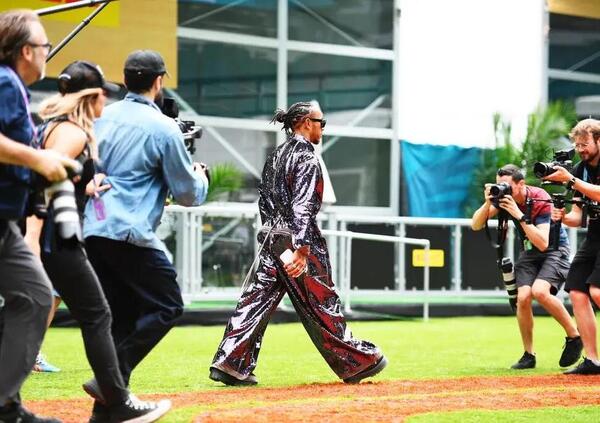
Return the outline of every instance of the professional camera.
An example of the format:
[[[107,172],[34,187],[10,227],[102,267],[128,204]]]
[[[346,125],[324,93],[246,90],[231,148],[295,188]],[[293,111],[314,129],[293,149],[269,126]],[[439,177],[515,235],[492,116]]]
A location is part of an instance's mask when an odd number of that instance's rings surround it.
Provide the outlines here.
[[[72,179],[77,176],[81,175],[83,168],[79,162],[74,162],[78,165],[76,168],[66,167],[68,176],[65,180],[58,182],[51,183],[39,174],[35,174],[34,181],[34,188],[29,200],[29,214],[32,214],[41,219],[47,218],[49,214],[48,208],[51,208],[51,216],[55,224],[58,243],[82,242],[83,239],[80,220],[75,195],[75,189]]]
[[[533,171],[536,177],[542,178],[551,174],[555,172],[554,166],[560,166],[565,168],[570,172],[572,169],[572,160],[574,156],[575,150],[573,149],[566,150],[562,150],[555,152],[552,162],[537,162],[534,164]]]
[[[491,185],[489,191],[492,198],[491,200],[493,205],[497,208],[499,208],[499,200],[503,198],[504,196],[513,194],[512,193],[511,185],[506,182],[499,182],[501,183]]]
[[[517,299],[518,289],[516,285],[514,270],[513,264],[510,258],[505,257],[498,261],[498,265],[501,271],[504,285],[508,295],[510,305],[513,311],[516,312],[517,306]]]
[[[192,156],[196,152],[195,144],[195,140],[201,138],[203,131],[202,127],[197,125],[194,121],[183,120],[179,118],[179,108],[176,102],[173,98],[163,97],[158,105],[163,114],[175,120],[179,127],[183,135],[186,148]]]

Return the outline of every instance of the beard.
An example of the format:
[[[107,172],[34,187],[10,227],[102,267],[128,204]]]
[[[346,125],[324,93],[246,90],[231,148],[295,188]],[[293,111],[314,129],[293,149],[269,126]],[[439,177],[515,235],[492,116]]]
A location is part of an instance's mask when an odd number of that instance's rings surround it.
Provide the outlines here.
[[[164,102],[164,93],[162,88],[161,90],[159,90],[155,96],[154,101],[157,106],[162,109]]]

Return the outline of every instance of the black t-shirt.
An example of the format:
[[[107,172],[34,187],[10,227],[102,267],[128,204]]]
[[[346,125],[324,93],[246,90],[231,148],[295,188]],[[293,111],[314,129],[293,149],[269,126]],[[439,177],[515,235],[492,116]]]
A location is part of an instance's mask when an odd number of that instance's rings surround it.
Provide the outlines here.
[[[600,177],[599,166],[594,167],[587,165],[583,162],[579,162],[575,167],[573,173],[574,176],[586,182],[596,185],[600,185]],[[591,240],[600,241],[600,215],[596,216],[594,212],[590,212],[588,208],[588,220],[587,233],[586,237]],[[578,191],[574,191],[573,198],[584,198],[584,195]]]

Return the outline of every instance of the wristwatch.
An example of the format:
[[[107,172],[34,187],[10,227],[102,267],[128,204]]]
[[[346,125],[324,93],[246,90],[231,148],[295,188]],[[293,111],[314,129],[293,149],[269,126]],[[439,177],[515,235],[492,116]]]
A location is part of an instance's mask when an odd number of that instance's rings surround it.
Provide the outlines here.
[[[573,177],[567,182],[566,187],[568,189],[572,189],[576,181],[576,177]]]
[[[527,218],[525,214],[524,214],[520,217],[519,222],[526,222]]]

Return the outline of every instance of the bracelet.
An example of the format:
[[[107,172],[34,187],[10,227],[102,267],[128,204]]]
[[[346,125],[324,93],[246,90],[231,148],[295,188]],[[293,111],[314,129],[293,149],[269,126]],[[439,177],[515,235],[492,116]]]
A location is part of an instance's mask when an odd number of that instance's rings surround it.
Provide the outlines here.
[[[576,182],[576,177],[573,177],[567,182],[566,187],[567,189],[571,190]]]

